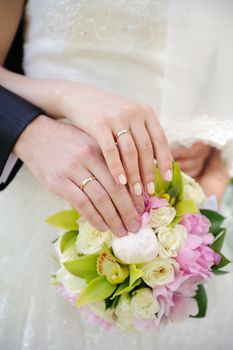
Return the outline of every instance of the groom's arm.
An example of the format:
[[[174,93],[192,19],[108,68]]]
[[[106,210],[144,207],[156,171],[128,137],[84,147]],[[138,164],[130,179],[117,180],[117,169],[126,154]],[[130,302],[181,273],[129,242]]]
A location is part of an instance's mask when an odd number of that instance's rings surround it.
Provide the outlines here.
[[[41,110],[13,93],[4,88],[0,86],[0,190],[4,189],[9,183],[15,175],[19,169],[22,163],[12,152],[13,149],[19,137],[23,131],[28,125],[31,121],[35,119],[38,115],[43,114]]]

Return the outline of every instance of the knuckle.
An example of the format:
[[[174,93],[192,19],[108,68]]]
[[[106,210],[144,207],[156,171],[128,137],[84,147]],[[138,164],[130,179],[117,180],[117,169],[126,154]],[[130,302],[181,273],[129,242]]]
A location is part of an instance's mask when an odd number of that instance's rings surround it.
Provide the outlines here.
[[[111,197],[120,196],[122,196],[125,192],[125,187],[119,184],[115,183],[111,186],[111,187],[109,191]]]
[[[77,208],[78,208],[83,211],[86,211],[89,205],[89,199],[85,196],[80,196],[76,198],[76,204]]]
[[[98,190],[96,191],[95,192],[95,198],[97,203],[103,205],[101,204],[106,204],[108,200],[108,196],[106,192],[103,190]]]
[[[89,158],[93,156],[94,154],[93,147],[89,144],[83,144],[79,150],[79,155],[80,153],[81,157],[85,158]]]
[[[136,156],[137,152],[135,147],[132,142],[127,142],[125,146],[124,151],[125,155],[129,157],[133,157]]]
[[[153,151],[151,143],[148,141],[140,145],[140,152],[144,154],[152,153]]]
[[[116,154],[116,150],[114,145],[110,144],[105,144],[107,145],[104,145],[103,149],[103,153],[104,153],[106,157],[111,157],[115,155]]]

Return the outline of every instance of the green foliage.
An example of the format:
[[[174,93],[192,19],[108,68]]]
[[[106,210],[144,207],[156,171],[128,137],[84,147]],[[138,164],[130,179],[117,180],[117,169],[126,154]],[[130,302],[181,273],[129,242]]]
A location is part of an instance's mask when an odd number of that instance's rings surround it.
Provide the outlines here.
[[[195,203],[190,199],[184,199],[176,204],[175,209],[176,207],[176,215],[179,217],[181,217],[185,215],[186,214],[193,214],[198,212],[198,209]]]
[[[163,180],[162,176],[161,175],[157,165],[156,164],[154,168],[155,176],[155,189],[157,194],[159,194],[161,192],[165,193],[167,190],[170,184],[170,182]]]
[[[117,286],[112,284],[108,282],[105,276],[98,276],[97,278],[89,282],[88,284],[81,293],[77,300],[76,305],[76,306],[80,307],[88,304],[100,301],[102,301],[105,299],[110,297],[117,287]]]
[[[214,211],[205,209],[200,209],[201,213],[209,219],[211,223],[210,232],[215,236],[217,236],[220,232],[222,230],[221,226],[223,223],[225,219],[225,217],[218,213]]]
[[[226,229],[222,229],[222,230],[213,243],[210,247],[215,251],[218,252],[220,252],[222,248],[225,238],[226,233]]]
[[[64,210],[57,213],[49,217],[46,221],[49,225],[59,228],[71,231],[76,230],[78,230],[78,226],[77,221],[78,220],[80,216],[78,212],[74,209],[69,209],[71,210]]]
[[[63,253],[72,246],[75,245],[77,238],[78,232],[76,231],[67,231],[62,237],[60,243],[60,247],[61,253]]]
[[[132,286],[135,282],[137,280],[142,277],[144,273],[143,272],[143,271],[137,268],[135,264],[131,264],[129,265],[130,275],[130,281],[129,285]]]
[[[198,304],[199,311],[197,315],[191,317],[197,318],[201,318],[205,317],[207,309],[207,295],[205,289],[203,285],[199,285],[198,288],[197,292],[195,296],[195,298]]]
[[[98,255],[94,254],[93,255],[83,256],[77,259],[72,261],[68,261],[63,263],[64,267],[72,274],[79,277],[84,278],[88,282],[94,279],[98,276],[96,267],[97,263]]]
[[[138,279],[131,285],[130,286],[129,279],[123,282],[123,283],[119,285],[117,289],[111,298],[112,299],[113,299],[117,296],[119,296],[130,292],[136,287],[140,285],[142,281],[140,280],[142,279]]]

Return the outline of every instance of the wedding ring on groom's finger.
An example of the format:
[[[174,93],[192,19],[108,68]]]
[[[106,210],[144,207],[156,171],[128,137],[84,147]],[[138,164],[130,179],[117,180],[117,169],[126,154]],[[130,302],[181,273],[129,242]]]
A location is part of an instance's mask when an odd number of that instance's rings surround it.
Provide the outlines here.
[[[91,177],[88,177],[82,181],[82,182],[79,186],[80,189],[83,190],[84,190],[85,186],[90,182],[94,180],[95,180],[97,179],[93,176],[89,176]]]
[[[131,133],[129,129],[125,128],[127,129],[123,129],[118,132],[115,137],[115,142],[117,142],[118,138],[123,135],[126,134],[130,134]]]

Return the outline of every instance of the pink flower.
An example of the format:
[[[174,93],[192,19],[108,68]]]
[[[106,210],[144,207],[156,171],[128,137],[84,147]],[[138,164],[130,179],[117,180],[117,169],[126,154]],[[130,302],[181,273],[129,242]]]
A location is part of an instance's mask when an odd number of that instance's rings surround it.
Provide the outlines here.
[[[114,326],[114,324],[109,321],[106,320],[97,315],[91,310],[90,306],[87,305],[79,309],[89,323],[93,325],[98,325],[104,330],[109,330],[113,328]]]
[[[69,294],[63,285],[64,284],[59,284],[55,287],[56,289],[58,294],[64,299],[68,301],[73,305],[75,305],[77,299],[77,295],[75,294]]]
[[[144,193],[145,212],[142,214],[141,219],[141,227],[143,227],[150,222],[152,215],[152,210],[166,207],[169,204],[167,200],[162,198],[156,197],[150,197],[148,194]]]
[[[211,225],[210,221],[203,215],[198,213],[196,214],[187,214],[185,215],[180,223],[180,224],[184,225],[189,233],[194,234],[201,236],[209,233],[209,229]]]

